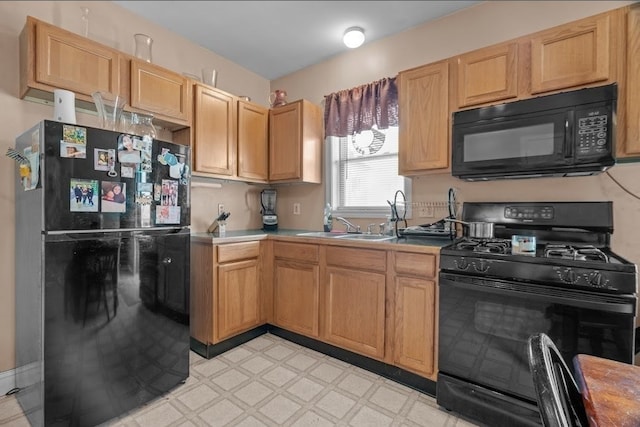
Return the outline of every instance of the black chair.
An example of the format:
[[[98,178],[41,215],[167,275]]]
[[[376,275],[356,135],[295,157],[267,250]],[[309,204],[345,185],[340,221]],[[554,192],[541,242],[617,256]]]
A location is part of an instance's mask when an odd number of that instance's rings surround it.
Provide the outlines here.
[[[529,363],[535,389],[538,406],[542,422],[545,427],[558,427],[589,426],[581,394],[572,374],[552,340],[545,333],[537,333],[528,339]]]
[[[111,320],[107,296],[107,291],[110,291],[113,299],[113,317],[117,316],[118,300],[118,276],[119,254],[119,245],[107,244],[93,247],[83,253],[83,285],[85,293],[85,302],[83,320],[83,327],[86,323],[88,307],[91,302],[97,302],[97,310],[100,311],[101,304],[104,304],[104,308],[107,316],[107,321]]]

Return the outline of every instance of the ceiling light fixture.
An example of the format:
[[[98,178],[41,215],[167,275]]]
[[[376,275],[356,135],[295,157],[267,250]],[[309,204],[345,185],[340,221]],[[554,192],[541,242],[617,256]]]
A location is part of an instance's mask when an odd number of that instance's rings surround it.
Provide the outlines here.
[[[356,48],[360,46],[364,43],[365,39],[364,30],[359,27],[349,27],[345,32],[343,37],[343,41],[346,46],[350,48]]]

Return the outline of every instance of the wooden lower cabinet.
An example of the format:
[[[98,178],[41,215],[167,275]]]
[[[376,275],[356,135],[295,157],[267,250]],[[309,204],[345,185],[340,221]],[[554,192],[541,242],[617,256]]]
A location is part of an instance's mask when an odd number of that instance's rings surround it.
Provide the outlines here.
[[[404,277],[397,277],[395,282],[396,290],[395,336],[394,351],[394,361],[397,365],[428,376],[433,375],[434,371],[435,347],[434,339],[435,329],[435,304],[436,286],[435,281]]]
[[[261,325],[263,321],[261,308],[262,300],[262,272],[260,254],[260,241],[214,245],[209,242],[199,241],[191,241],[191,276],[190,331],[191,337],[207,346],[224,340]]]
[[[293,242],[289,239],[270,239],[265,242],[254,241],[215,245],[201,241],[191,241],[191,336],[206,346],[213,345],[262,325],[267,322],[286,330],[395,366],[435,381],[437,377],[437,347],[438,249],[421,247],[415,250],[388,248],[381,249]]]
[[[395,288],[394,338],[393,349],[393,361],[395,365],[429,378],[436,381],[437,325],[437,272],[435,255],[403,252],[396,252],[394,256]]]
[[[273,275],[274,299],[274,323],[282,328],[311,337],[317,338],[319,334],[319,293],[320,289],[318,255],[318,245],[275,242],[274,247],[274,271]]]
[[[380,360],[384,358],[385,336],[386,251],[335,247],[327,247],[326,264],[324,279],[324,317],[323,340],[351,351]]]
[[[215,328],[217,340],[222,340],[260,325],[260,294],[259,263],[257,258],[253,259],[226,263],[218,266],[218,276],[215,317]]]

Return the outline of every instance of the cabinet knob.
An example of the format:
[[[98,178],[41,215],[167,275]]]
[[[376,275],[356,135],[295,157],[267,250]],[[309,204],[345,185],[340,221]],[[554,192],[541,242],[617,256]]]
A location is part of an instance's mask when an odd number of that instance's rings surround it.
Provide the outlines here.
[[[163,264],[166,265],[171,264],[172,262],[172,258],[168,257],[165,257],[162,261]]]

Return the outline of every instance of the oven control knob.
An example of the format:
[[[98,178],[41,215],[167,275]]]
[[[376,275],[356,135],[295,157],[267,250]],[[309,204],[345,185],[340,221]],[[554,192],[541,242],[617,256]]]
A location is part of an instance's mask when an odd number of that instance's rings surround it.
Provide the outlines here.
[[[604,277],[600,272],[596,271],[593,271],[589,276],[589,283],[594,286],[596,287],[600,287],[604,286],[605,282],[605,278]]]
[[[464,258],[459,259],[461,260],[454,260],[455,265],[457,269],[461,270],[465,270],[468,269],[469,265],[468,261]]]
[[[474,263],[474,267],[477,272],[479,272],[483,273],[488,271],[490,266],[488,265],[490,264],[484,261],[481,261],[477,264]]]
[[[578,279],[578,277],[576,273],[571,269],[566,269],[562,274],[561,278],[564,282],[569,283],[575,283]]]

